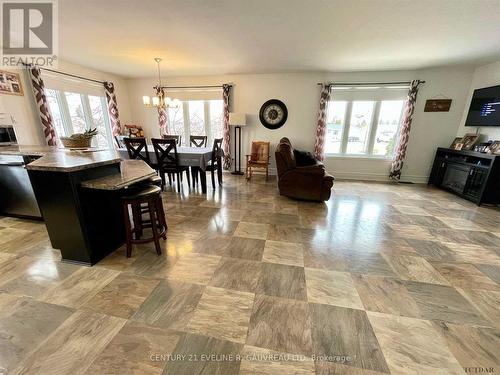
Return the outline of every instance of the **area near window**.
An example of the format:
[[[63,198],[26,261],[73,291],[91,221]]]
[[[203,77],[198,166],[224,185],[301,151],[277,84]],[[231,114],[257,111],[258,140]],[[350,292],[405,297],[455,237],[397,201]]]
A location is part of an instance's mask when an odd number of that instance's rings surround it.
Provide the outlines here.
[[[389,158],[393,155],[402,115],[407,88],[361,88],[346,88],[332,91],[332,100],[329,104],[327,114],[325,153],[331,155],[348,155],[348,156]]]
[[[107,112],[106,100],[104,96],[91,95],[74,92],[69,92],[53,89],[47,89],[46,94],[52,116],[54,120],[56,131],[58,136],[69,136],[75,133],[82,133],[90,129],[97,128],[98,132],[97,136],[93,140],[93,146],[104,149],[113,148],[111,128]]]
[[[207,135],[209,144],[216,138],[222,138],[223,128],[223,100],[184,100],[179,108],[169,108],[168,112],[169,118],[169,132],[172,134],[181,135],[183,144],[189,146],[189,135]]]

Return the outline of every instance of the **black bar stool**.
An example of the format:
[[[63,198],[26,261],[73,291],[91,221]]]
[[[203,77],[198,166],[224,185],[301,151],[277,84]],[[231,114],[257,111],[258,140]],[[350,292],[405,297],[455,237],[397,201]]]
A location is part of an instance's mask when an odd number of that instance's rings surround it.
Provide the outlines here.
[[[134,220],[135,220],[139,220],[136,222],[134,221],[134,225],[138,228],[138,237],[142,236],[142,230],[140,230],[140,224],[144,222],[146,223],[150,222],[148,220],[144,221],[143,218],[143,214],[149,213],[149,206],[145,203],[140,205],[140,214],[136,215],[137,217],[134,216]],[[162,180],[161,180],[160,176],[156,175],[146,180],[136,186],[141,187],[148,187],[152,185],[157,186],[161,188],[162,184]],[[160,206],[163,217],[165,217],[163,206],[162,202],[160,201]],[[159,199],[161,200],[161,195]],[[168,225],[167,228],[168,230]]]
[[[123,197],[124,222],[125,222],[126,235],[127,257],[131,257],[132,249],[132,245],[145,243],[154,242],[157,254],[161,256],[161,249],[159,241],[160,237],[166,240],[167,225],[161,197],[161,188],[153,185],[146,186],[142,185],[135,189],[133,188],[129,194]],[[141,239],[144,228],[151,228],[152,232],[152,237]],[[135,226],[131,226],[129,211],[129,204],[132,209],[132,219]],[[143,219],[143,214],[149,214],[147,219]]]

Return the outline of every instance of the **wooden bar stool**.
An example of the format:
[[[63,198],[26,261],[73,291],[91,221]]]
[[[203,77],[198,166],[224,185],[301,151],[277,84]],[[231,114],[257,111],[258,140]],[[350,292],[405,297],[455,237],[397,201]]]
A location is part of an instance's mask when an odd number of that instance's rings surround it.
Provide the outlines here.
[[[146,202],[140,205],[140,212],[133,216],[134,222],[134,226],[138,227],[138,230],[135,237],[140,238],[142,235],[142,231],[140,228],[141,223],[149,223],[149,220],[143,221],[143,215],[149,213],[149,208]],[[160,176],[156,175],[142,182],[137,184],[137,188],[144,187],[148,187],[152,185],[157,186],[161,188],[162,182]],[[165,217],[163,206],[162,202],[160,202],[161,214]],[[166,227],[168,228],[168,224]],[[160,198],[161,201],[161,195]]]
[[[139,189],[132,189],[130,194],[123,197],[124,222],[125,222],[126,235],[127,257],[131,257],[132,249],[132,245],[145,243],[154,242],[157,254],[161,256],[161,249],[159,241],[160,237],[166,240],[167,225],[161,197],[161,188],[153,185],[139,187]],[[152,237],[141,239],[144,228],[151,228],[152,232]],[[131,226],[129,211],[129,204],[132,209],[132,220],[135,226]],[[143,220],[143,214],[148,214],[148,218]]]

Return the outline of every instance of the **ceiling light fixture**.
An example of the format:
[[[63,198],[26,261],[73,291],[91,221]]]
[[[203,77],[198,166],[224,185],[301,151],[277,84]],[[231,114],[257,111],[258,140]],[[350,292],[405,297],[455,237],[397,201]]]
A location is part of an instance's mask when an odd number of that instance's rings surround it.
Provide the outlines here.
[[[161,58],[156,58],[153,60],[157,63],[158,75],[158,85],[154,86],[153,89],[156,90],[156,95],[151,98],[148,96],[143,96],[143,103],[146,108],[150,108],[154,107],[159,108],[176,108],[180,106],[181,102],[177,99],[173,99],[165,96],[164,88],[161,83],[160,64],[162,60]]]

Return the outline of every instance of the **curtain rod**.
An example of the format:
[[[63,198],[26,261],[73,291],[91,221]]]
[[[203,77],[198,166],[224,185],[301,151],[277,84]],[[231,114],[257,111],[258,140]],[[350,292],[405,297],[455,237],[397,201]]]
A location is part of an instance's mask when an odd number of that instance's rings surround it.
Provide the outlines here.
[[[203,86],[162,86],[159,88],[164,89],[195,89],[214,88],[221,88],[224,86],[220,85],[205,85]],[[232,87],[234,85],[229,84],[228,86]],[[152,87],[156,89],[158,87],[156,86]]]
[[[400,81],[396,82],[365,82],[345,83],[336,83],[332,82],[328,83],[334,86],[359,86],[380,85],[402,85],[406,84],[407,85],[411,84],[411,81]],[[426,81],[419,80],[418,82],[424,84]],[[319,82],[318,81],[317,85],[322,85],[325,83]]]
[[[104,82],[102,81],[97,80],[89,78],[76,75],[59,71],[54,70],[46,68],[40,67],[40,70],[42,70],[70,77],[79,79],[93,82],[95,83],[104,84]]]

